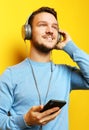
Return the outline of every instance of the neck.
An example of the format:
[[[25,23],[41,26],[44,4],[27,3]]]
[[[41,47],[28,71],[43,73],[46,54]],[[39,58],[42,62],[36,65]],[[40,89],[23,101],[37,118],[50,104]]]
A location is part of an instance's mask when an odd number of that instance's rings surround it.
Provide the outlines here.
[[[44,53],[37,50],[31,46],[30,51],[30,53],[29,58],[34,61],[41,62],[49,62],[50,60],[50,52],[48,53]]]

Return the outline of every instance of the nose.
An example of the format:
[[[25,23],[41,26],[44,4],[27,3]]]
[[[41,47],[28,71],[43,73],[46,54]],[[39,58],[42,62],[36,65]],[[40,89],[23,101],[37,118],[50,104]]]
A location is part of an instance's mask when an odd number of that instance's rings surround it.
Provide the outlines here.
[[[47,26],[46,31],[47,34],[53,34],[53,30],[51,26]]]

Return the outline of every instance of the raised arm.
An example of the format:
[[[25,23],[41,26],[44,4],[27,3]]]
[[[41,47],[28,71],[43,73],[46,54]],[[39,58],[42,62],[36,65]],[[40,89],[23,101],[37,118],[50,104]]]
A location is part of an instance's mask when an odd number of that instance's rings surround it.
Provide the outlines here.
[[[62,34],[64,38],[62,42],[61,40],[61,42],[57,44],[56,48],[64,51],[71,57],[74,62],[76,62],[76,64],[77,64],[79,68],[70,68],[72,69],[71,82],[71,86],[72,88],[70,89],[85,89],[89,88],[89,55],[75,45],[71,39],[68,33],[67,33],[63,31],[61,31],[61,35]]]

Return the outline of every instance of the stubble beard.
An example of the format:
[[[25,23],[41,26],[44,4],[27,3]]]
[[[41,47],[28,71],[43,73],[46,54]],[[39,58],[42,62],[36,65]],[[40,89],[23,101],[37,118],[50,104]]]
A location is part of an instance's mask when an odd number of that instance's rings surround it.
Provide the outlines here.
[[[46,47],[46,46],[41,44],[40,46],[38,43],[33,43],[33,46],[39,51],[46,54],[47,53],[49,53],[52,49],[53,51],[54,47],[50,48]]]

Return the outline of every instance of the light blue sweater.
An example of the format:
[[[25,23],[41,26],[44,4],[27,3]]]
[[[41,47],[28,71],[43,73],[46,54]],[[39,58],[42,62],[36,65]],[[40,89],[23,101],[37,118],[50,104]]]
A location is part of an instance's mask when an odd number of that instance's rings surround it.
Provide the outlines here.
[[[30,61],[34,70],[37,82],[41,96],[42,103],[44,103],[44,101],[47,89],[50,76],[51,72],[51,62],[44,63],[40,62],[31,61],[30,59],[26,58],[25,60],[18,64],[14,66],[10,67],[7,68],[0,78],[0,130],[39,130],[39,126],[30,126],[32,127],[27,126],[23,118],[23,116],[32,106],[39,105],[39,100],[38,95],[34,81],[32,74],[31,68],[29,63],[29,59]],[[77,63],[80,69],[80,71],[73,67],[66,65],[59,65],[52,63],[52,67],[53,73],[51,82],[47,98],[45,104],[48,100],[53,99],[62,100],[66,100],[67,104],[63,107],[60,114],[53,120],[48,123],[49,124],[44,125],[42,130],[69,130],[68,125],[68,113],[69,95],[71,90],[76,89],[89,89],[89,55],[88,55],[77,47],[71,40],[64,48],[64,51],[69,54],[72,59]],[[10,112],[10,116],[8,116],[8,111]]]

